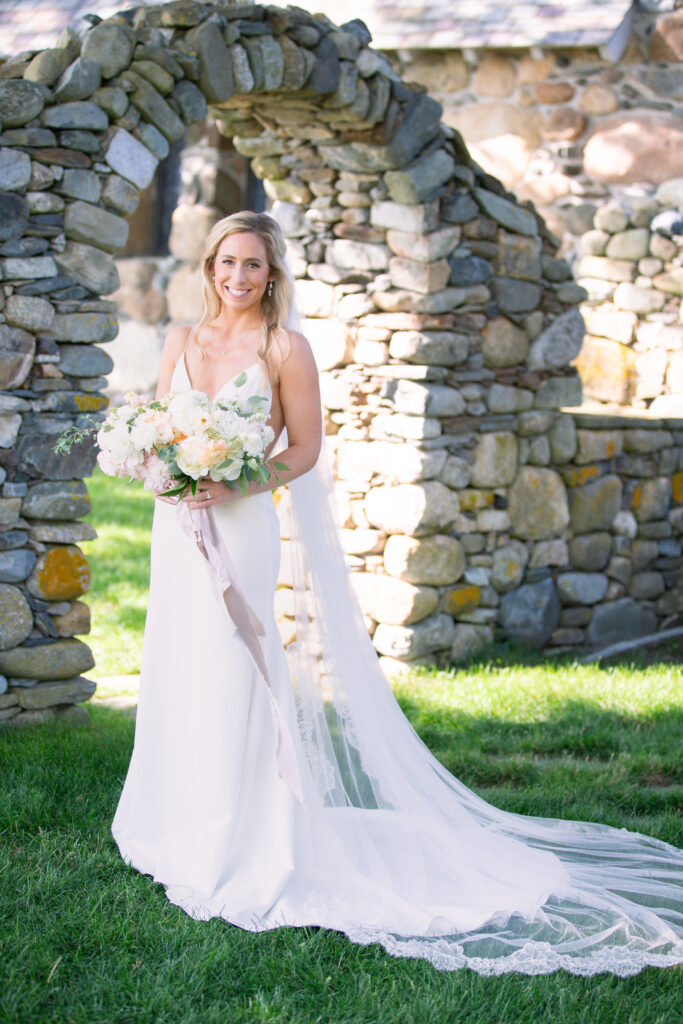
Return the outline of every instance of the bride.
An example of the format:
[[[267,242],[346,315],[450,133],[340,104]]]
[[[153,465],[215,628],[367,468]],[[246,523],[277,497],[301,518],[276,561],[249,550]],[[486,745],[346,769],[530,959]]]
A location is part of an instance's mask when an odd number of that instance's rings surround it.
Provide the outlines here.
[[[197,920],[217,917],[254,932],[284,925],[325,927],[344,932],[354,943],[380,943],[392,955],[424,958],[440,969],[471,968],[483,974],[552,972],[634,974],[647,965],[668,966],[683,961],[683,852],[659,840],[598,824],[527,817],[500,811],[470,792],[432,756],[402,714],[383,676],[351,590],[331,511],[331,488],[321,447],[322,427],[316,365],[306,339],[291,327],[293,283],[279,226],[268,215],[243,212],[219,221],[208,236],[201,266],[205,312],[197,326],[171,328],[164,344],[157,395],[196,388],[211,397],[261,403],[281,444],[279,480],[289,485],[292,506],[291,541],[298,638],[285,655],[272,610],[280,556],[280,529],[271,492],[278,484],[275,474],[244,497],[222,483],[202,480],[194,498],[157,498],[152,535],[151,576],[134,750],[111,830],[125,861],[164,885],[168,899]]]

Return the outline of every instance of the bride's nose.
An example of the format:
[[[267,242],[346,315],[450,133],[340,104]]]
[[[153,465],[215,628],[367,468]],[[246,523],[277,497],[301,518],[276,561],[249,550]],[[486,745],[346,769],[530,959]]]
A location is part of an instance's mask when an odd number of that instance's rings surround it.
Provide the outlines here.
[[[246,276],[244,264],[240,261],[235,264],[233,268],[233,272],[232,276],[234,281],[237,283],[243,282]]]

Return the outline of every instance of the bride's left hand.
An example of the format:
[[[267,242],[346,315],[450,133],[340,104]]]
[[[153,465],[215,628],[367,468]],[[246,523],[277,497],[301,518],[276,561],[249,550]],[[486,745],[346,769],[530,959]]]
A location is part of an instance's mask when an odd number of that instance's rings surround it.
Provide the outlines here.
[[[206,479],[201,479],[198,483],[195,495],[189,494],[182,499],[190,510],[205,509],[217,504],[229,503],[242,496],[238,491],[229,487],[221,481],[213,481]]]

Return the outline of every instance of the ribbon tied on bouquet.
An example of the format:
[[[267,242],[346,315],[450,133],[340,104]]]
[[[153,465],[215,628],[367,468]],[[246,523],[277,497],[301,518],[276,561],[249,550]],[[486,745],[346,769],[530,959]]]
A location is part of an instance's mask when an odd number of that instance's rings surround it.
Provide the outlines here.
[[[276,758],[279,775],[300,803],[304,805],[301,780],[294,742],[285,717],[280,708],[272,686],[263,652],[258,638],[265,635],[264,627],[247,601],[228,551],[219,532],[211,509],[189,510],[182,502],[178,502],[177,511],[179,524],[184,533],[195,542],[199,550],[208,563],[217,597],[223,602],[240,638],[249,652],[265,683],[277,737]]]

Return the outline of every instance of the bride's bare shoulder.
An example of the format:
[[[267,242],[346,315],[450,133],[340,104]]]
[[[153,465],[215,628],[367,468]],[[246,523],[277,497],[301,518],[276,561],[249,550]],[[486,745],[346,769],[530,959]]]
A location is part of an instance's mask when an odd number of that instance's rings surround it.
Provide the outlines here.
[[[279,344],[281,359],[283,365],[290,361],[292,365],[300,366],[304,364],[314,362],[313,353],[309,342],[305,336],[298,331],[290,330],[284,330],[281,334],[280,344]]]
[[[172,325],[167,331],[164,340],[164,351],[172,358],[176,359],[185,347],[192,329],[192,325],[181,325]]]

